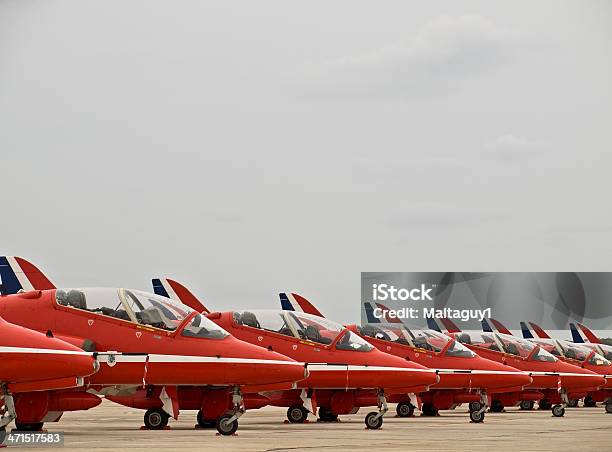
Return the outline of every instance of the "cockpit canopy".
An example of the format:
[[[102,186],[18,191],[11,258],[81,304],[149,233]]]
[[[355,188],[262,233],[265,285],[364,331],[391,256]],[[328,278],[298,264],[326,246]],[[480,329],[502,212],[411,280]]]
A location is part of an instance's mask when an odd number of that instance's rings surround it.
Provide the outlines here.
[[[465,357],[470,358],[476,356],[473,352],[459,342],[448,336],[433,330],[416,330],[408,329],[403,326],[376,326],[369,324],[359,328],[360,333],[366,336],[378,339],[428,350],[439,353],[446,348],[444,355],[446,356]],[[447,348],[448,342],[453,343]]]
[[[342,350],[368,352],[374,348],[369,343],[339,324],[324,318],[300,312],[279,310],[255,310],[253,311],[233,311],[233,319],[237,324],[272,332],[325,345],[330,345],[341,335],[340,339],[336,344],[336,349]]]
[[[578,344],[563,340],[547,339],[538,339],[540,338],[531,340],[554,355],[583,362],[587,362],[592,365],[597,366],[610,366],[610,361],[598,353],[596,349],[592,349],[584,345]]]
[[[195,311],[187,306],[168,298],[136,290],[108,288],[86,288],[84,289],[57,289],[56,294],[56,300],[58,304],[86,311],[97,314],[115,318],[168,331],[175,331],[186,319],[192,315]],[[182,336],[214,339],[222,339],[230,334],[204,316],[195,314],[183,331]]]
[[[558,360],[547,351],[527,340],[501,333],[477,332],[462,332],[455,335],[456,339],[464,344],[476,346],[482,348],[514,355],[527,359],[528,358],[538,361],[554,362]]]

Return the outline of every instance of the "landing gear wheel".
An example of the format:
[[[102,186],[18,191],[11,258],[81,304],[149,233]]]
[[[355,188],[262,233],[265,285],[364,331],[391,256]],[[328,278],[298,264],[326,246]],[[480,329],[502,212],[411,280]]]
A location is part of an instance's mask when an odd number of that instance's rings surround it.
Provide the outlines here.
[[[332,411],[325,408],[319,408],[319,420],[322,422],[336,422],[338,418],[338,415],[332,412]]]
[[[498,400],[493,400],[491,404],[490,411],[496,413],[500,413],[504,411],[504,405]]]
[[[469,405],[469,411],[479,411],[482,407],[482,406],[481,402],[470,402]]]
[[[612,402],[607,402],[605,406],[605,412],[608,414],[612,414]]]
[[[399,417],[409,417],[413,416],[415,407],[410,403],[408,402],[402,402],[398,404],[396,408],[396,412]]]
[[[565,413],[565,409],[562,405],[558,404],[556,404],[552,409],[552,413],[554,417],[563,417]]]
[[[144,417],[144,421],[145,425],[148,429],[155,430],[160,430],[164,428],[168,424],[169,416],[167,413],[160,408],[150,408],[145,412]]]
[[[197,421],[198,427],[203,428],[213,428],[217,425],[215,420],[210,420],[203,418],[204,414],[202,410],[199,410],[197,414]]]
[[[524,400],[520,402],[520,409],[523,410],[533,410],[534,406],[535,406],[535,402],[531,400]]]
[[[217,421],[216,424],[216,428],[218,432],[222,435],[226,435],[226,436],[234,434],[238,428],[238,420],[236,419],[231,422],[228,422],[234,415],[230,413],[222,415]]]
[[[552,404],[547,400],[544,399],[539,401],[538,406],[540,410],[548,410],[552,408]]]
[[[438,411],[432,403],[424,403],[421,408],[422,414],[423,416],[432,417],[433,417],[438,415]]]
[[[483,411],[470,411],[470,418],[471,422],[476,423],[482,423],[484,420],[485,416],[485,412]]]
[[[584,407],[590,407],[588,408],[596,407],[596,403],[592,398],[591,396],[587,396],[584,400]]]
[[[28,423],[25,423],[15,422],[16,429],[19,431],[26,431],[30,432],[37,431],[41,431],[44,424],[43,422]]]
[[[366,415],[365,420],[365,424],[368,429],[370,429],[374,430],[378,429],[382,426],[383,422],[383,416],[379,416],[379,412],[371,412]]]
[[[308,416],[308,412],[303,406],[299,405],[293,405],[287,409],[287,417],[290,423],[302,423],[306,420]]]
[[[568,402],[567,406],[573,408],[579,407],[578,406],[578,399],[570,399]]]

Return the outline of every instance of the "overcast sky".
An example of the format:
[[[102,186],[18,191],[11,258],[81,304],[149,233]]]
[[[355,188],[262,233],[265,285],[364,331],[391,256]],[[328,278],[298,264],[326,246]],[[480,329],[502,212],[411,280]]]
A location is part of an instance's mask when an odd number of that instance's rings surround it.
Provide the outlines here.
[[[612,269],[611,147],[612,143],[612,5],[606,1],[311,1],[307,2],[0,0],[0,140],[2,203],[0,252],[29,258],[61,286],[105,285],[147,289],[153,276],[171,276],[187,284],[214,309],[241,307],[278,307],[278,291],[298,291],[331,317],[348,323],[359,320],[360,271],[579,271]]]

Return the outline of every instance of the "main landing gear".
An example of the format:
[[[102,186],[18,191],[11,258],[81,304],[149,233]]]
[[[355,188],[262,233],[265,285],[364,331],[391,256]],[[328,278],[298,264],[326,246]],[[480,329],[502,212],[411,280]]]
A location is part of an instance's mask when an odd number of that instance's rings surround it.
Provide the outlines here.
[[[608,400],[605,405],[605,412],[608,414],[612,414],[612,399],[608,399]]]
[[[414,413],[415,407],[412,403],[408,402],[402,402],[397,404],[396,408],[396,412],[399,418],[400,417],[412,417]]]
[[[200,428],[215,428],[216,424],[216,421],[214,420],[205,419],[203,410],[201,409],[200,409],[197,414],[197,427]]]
[[[488,403],[487,397],[485,393],[481,393],[481,402],[473,402],[469,404],[469,411],[470,421],[474,423],[482,423],[484,420],[487,407],[487,401]]]
[[[167,425],[170,416],[161,408],[155,407],[147,410],[144,415],[144,423],[147,429],[156,430],[160,430],[164,429]]]
[[[534,406],[535,406],[535,402],[531,400],[525,400],[521,401],[519,406],[520,408],[520,410],[527,410],[525,411],[533,410]]]
[[[287,411],[287,417],[290,423],[301,423],[305,422],[308,416],[308,410],[301,405],[296,404],[289,407]]]
[[[243,415],[245,411],[242,394],[241,393],[239,387],[234,387],[232,398],[233,410],[223,415],[217,420],[216,425],[217,430],[220,434],[225,436],[234,434],[238,428],[238,419]]]
[[[371,429],[373,430],[380,429],[383,423],[383,418],[384,414],[388,411],[388,408],[384,392],[380,389],[377,399],[379,410],[378,412],[371,412],[366,415],[364,420],[367,429]]]
[[[336,422],[338,419],[338,415],[334,413],[329,409],[324,407],[320,407],[318,410],[318,421],[321,422]]]

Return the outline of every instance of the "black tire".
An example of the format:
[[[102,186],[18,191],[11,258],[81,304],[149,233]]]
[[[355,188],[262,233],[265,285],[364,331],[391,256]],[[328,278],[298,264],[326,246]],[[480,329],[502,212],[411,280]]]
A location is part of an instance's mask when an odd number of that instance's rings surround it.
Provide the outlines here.
[[[217,420],[216,425],[217,431],[222,435],[228,436],[234,434],[238,428],[238,421],[237,419],[231,422],[226,422],[235,415],[229,413],[223,415]]]
[[[396,407],[396,412],[399,417],[412,417],[414,413],[415,408],[411,403],[407,402],[400,402]]]
[[[567,406],[573,408],[579,407],[578,406],[578,399],[570,399],[568,402]]]
[[[608,414],[612,414],[612,402],[607,402],[605,406],[605,412]]]
[[[470,418],[471,422],[476,423],[482,423],[484,420],[485,416],[485,412],[483,410],[482,412],[478,411],[470,411]]]
[[[596,403],[592,398],[591,396],[587,396],[584,400],[584,407],[593,408],[591,407],[596,407]]]
[[[533,410],[534,406],[535,406],[535,402],[531,400],[524,400],[520,402],[520,409],[523,410],[530,411],[528,410]]]
[[[552,404],[547,400],[545,399],[543,399],[539,401],[538,406],[540,410],[549,410],[552,408]]]
[[[470,402],[469,405],[469,411],[479,411],[482,407],[482,403],[480,402]]]
[[[293,405],[288,408],[287,413],[287,417],[290,423],[303,423],[307,419],[308,415],[308,411],[303,406],[299,405]]]
[[[319,408],[319,421],[324,422],[336,422],[338,418],[338,415],[334,413],[330,410],[326,408]]]
[[[552,407],[552,413],[554,417],[563,417],[565,413],[565,409],[562,405],[558,404],[557,404]]]
[[[199,410],[197,414],[197,426],[201,428],[215,428],[216,424],[216,420],[206,419],[204,418],[204,414],[202,410]]]
[[[377,412],[369,412],[365,417],[364,421],[367,428],[373,430],[379,429],[382,426],[383,422],[383,416],[377,416],[380,414]]]
[[[27,423],[22,423],[15,421],[15,425],[17,430],[20,431],[26,431],[30,432],[41,431],[43,427],[44,423],[43,422]]]
[[[153,430],[160,430],[166,427],[169,419],[169,415],[164,411],[160,408],[150,408],[145,412],[144,417],[144,421],[146,428]]]
[[[438,415],[438,411],[432,403],[424,403],[421,408],[422,414],[423,416],[430,417],[434,417]]]
[[[490,407],[490,411],[496,413],[500,413],[504,411],[504,406],[501,401],[497,400],[493,400]]]

